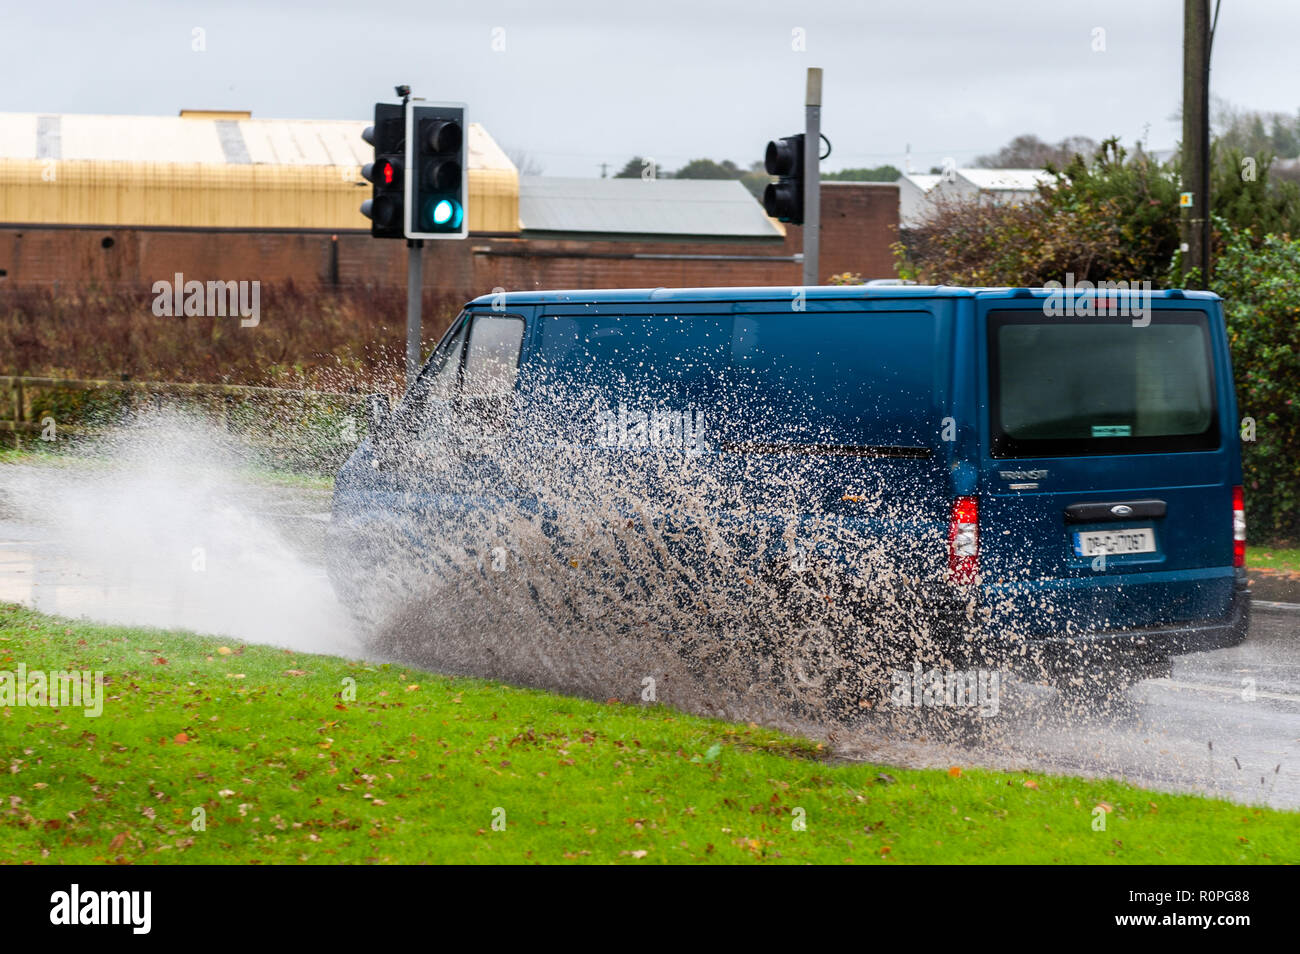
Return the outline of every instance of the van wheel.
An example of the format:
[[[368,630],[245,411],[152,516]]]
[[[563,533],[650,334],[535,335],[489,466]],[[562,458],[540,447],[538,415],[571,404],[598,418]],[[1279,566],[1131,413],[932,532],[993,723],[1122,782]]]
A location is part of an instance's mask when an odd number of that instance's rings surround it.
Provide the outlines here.
[[[797,715],[845,724],[865,718],[874,705],[871,688],[863,674],[864,662],[861,654],[853,651],[855,640],[853,634],[837,632],[827,627],[815,627],[807,630],[783,652],[787,654],[780,669],[784,677],[784,689],[790,698]]]

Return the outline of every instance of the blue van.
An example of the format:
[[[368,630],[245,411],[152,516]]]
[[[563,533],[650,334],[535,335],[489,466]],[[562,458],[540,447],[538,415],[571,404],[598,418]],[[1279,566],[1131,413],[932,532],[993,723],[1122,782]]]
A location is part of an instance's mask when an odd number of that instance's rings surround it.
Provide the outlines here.
[[[675,598],[685,617],[736,635],[777,615],[785,622],[746,651],[770,650],[794,621],[820,616],[840,666],[874,655],[915,653],[918,625],[948,664],[1023,668],[1091,693],[1163,672],[1172,655],[1235,645],[1246,636],[1250,607],[1244,567],[1245,526],[1237,409],[1221,302],[1206,292],[877,286],[523,292],[480,297],[464,307],[397,408],[372,395],[370,434],[337,475],[328,569],[342,600],[362,612],[393,587],[398,556],[442,548],[418,574],[457,572],[452,554],[468,554],[471,574],[503,557],[484,528],[501,509],[513,510],[550,542],[555,567],[579,566],[601,533],[623,535],[599,557],[601,578],[624,577],[616,602],[648,605],[666,573],[690,580]],[[603,529],[574,531],[573,510],[594,514]],[[775,612],[797,590],[806,598],[789,616]],[[645,557],[637,567],[616,565],[643,544]]]

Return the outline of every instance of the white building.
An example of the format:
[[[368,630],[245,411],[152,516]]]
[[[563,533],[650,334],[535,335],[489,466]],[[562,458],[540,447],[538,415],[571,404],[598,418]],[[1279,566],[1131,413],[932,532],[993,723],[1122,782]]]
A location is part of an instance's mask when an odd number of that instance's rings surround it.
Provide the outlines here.
[[[1053,181],[1053,177],[1045,171],[1037,169],[1004,169],[960,168],[941,175],[906,174],[899,180],[900,196],[900,228],[915,228],[929,215],[936,202],[968,201],[974,199],[1000,204],[1017,204],[1035,197],[1039,184]]]
[[[939,183],[941,175],[908,173],[902,176],[897,182],[899,189],[899,228],[906,229],[917,227],[928,214],[931,207],[928,197],[929,192]]]

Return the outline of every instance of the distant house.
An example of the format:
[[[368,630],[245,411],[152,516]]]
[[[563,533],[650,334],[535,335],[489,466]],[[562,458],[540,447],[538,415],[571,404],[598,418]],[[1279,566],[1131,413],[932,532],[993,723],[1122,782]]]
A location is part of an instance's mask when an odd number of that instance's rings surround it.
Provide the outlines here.
[[[922,223],[938,202],[977,200],[1000,204],[1018,204],[1034,197],[1040,184],[1053,181],[1053,177],[1042,169],[1001,169],[961,168],[942,175],[905,175],[899,180],[900,192],[900,227],[913,228]]]

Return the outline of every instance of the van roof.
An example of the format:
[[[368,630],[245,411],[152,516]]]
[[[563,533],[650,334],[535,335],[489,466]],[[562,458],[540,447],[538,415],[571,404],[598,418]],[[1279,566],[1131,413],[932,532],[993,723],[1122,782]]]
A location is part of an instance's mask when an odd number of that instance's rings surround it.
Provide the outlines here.
[[[475,298],[469,305],[536,304],[591,304],[675,302],[789,301],[792,289],[800,286],[738,287],[538,290],[509,292],[503,294],[486,294]],[[803,286],[804,298],[816,300],[931,298],[938,297],[992,299],[1039,298],[1063,292],[1080,298],[1096,293],[1066,286],[1063,290],[1042,288],[887,285],[851,285]],[[1172,289],[1149,292],[1153,300],[1182,300],[1217,301],[1220,297],[1213,292]]]

